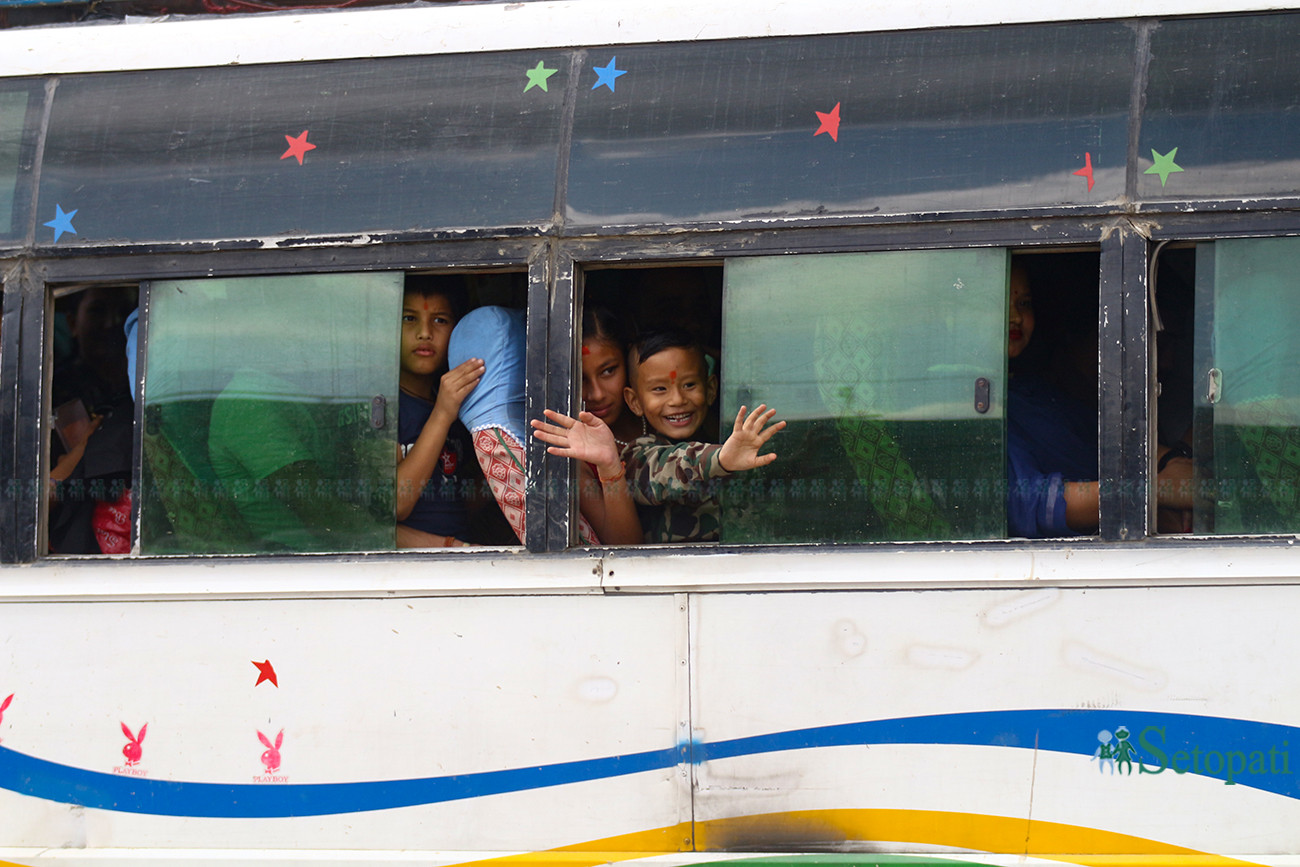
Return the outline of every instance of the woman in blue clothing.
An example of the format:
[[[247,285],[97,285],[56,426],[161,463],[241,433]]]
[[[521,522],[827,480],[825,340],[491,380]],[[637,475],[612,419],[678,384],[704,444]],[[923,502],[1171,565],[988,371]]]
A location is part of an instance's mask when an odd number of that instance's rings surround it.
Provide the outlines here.
[[[1097,416],[1093,409],[1068,396],[1032,370],[1016,370],[1016,360],[1022,358],[1032,338],[1036,322],[1028,272],[1019,263],[1011,268],[1008,349],[1013,372],[1008,385],[1007,404],[1008,495],[1007,500],[1008,531],[1011,536],[1037,538],[1095,534],[1099,525],[1098,439]],[[1157,479],[1160,506],[1190,510],[1192,463],[1187,457],[1164,458],[1168,447],[1160,446],[1161,468]]]

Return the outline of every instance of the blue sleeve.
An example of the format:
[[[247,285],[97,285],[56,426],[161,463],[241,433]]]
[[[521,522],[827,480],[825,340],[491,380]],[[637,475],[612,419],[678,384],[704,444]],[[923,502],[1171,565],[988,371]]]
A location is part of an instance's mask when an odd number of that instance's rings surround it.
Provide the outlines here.
[[[1042,473],[1034,463],[1031,453],[1019,437],[1009,433],[1007,442],[1008,474],[1007,515],[1009,535],[1014,537],[1037,538],[1077,535],[1066,523],[1065,481],[1061,473]]]

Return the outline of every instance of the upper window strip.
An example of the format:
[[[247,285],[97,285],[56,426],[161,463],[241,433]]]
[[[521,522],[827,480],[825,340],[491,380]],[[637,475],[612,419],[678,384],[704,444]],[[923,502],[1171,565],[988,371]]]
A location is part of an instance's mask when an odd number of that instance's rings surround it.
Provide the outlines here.
[[[567,65],[555,51],[516,55],[494,54],[75,76],[62,81],[52,110],[36,219],[38,244],[88,244],[313,236],[350,233],[532,225],[548,223],[553,211],[564,86],[527,87],[529,66],[556,69]]]

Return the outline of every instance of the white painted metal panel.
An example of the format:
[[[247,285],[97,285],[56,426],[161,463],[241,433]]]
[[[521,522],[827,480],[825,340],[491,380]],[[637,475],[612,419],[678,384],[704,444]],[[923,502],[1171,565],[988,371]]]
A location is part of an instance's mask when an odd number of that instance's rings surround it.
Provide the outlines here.
[[[890,849],[891,831],[922,810],[965,814],[969,841],[991,837],[1001,818],[1072,826],[1086,846],[1118,834],[1224,855],[1282,855],[1300,850],[1300,759],[1297,711],[1288,685],[1290,662],[1300,652],[1290,613],[1300,604],[1300,588],[1250,587],[981,590],[699,595],[692,599],[695,671],[692,700],[699,754],[728,755],[698,767],[697,824],[774,813],[744,834],[719,838],[727,846],[817,848],[806,826],[779,815],[802,810],[847,811],[869,825],[878,848]],[[1112,748],[1123,725],[1138,760],[1126,767],[1097,760],[1103,732]],[[1235,774],[1194,773],[1193,762],[1204,762],[1209,773],[1239,760],[1247,766]],[[1177,774],[1172,743],[1191,744]]]
[[[6,654],[0,660],[0,692],[15,694],[0,726],[3,749],[67,766],[93,787],[96,773],[154,780],[293,786],[489,775],[480,793],[495,773],[523,769],[524,780],[505,779],[499,793],[383,810],[364,809],[373,792],[343,793],[358,809],[343,814],[279,818],[197,818],[75,807],[6,792],[0,795],[4,846],[87,847],[489,850],[539,849],[679,823],[689,812],[689,795],[676,762],[638,773],[596,772],[587,781],[548,786],[554,767],[674,749],[683,728],[678,698],[685,695],[685,604],[668,596],[616,599],[573,596],[373,600],[292,600],[240,602],[13,604],[2,609]],[[128,768],[121,722],[136,734],[147,723],[140,761]],[[280,767],[269,773],[258,731],[273,739],[283,729]],[[213,799],[182,793],[174,803],[146,807],[192,813]],[[279,684],[260,682],[256,661],[273,664]],[[317,797],[311,790],[297,789],[305,805]]]

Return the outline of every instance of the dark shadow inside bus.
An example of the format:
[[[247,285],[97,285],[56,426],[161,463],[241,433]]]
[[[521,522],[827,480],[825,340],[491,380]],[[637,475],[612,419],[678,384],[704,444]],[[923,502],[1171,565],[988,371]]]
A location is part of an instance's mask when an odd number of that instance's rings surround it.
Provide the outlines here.
[[[49,419],[48,553],[66,555],[125,554],[132,549],[131,513],[133,464],[135,327],[139,293],[136,285],[105,285],[62,292],[56,301],[52,331],[53,379]]]
[[[1195,365],[1196,251],[1194,245],[1162,248],[1158,253],[1155,292],[1155,318],[1156,378],[1158,385],[1155,410],[1156,420],[1155,464],[1152,468],[1154,475],[1170,474],[1170,466],[1192,457],[1192,448],[1195,438],[1193,373]],[[1190,532],[1194,529],[1195,511],[1159,504],[1162,492],[1158,489],[1156,531],[1161,534]]]
[[[1096,534],[1099,525],[1098,410],[1098,316],[1099,254],[1093,251],[1013,255],[1010,268],[1007,345],[1008,373],[1006,415],[1007,489],[1007,536],[1037,538]]]

